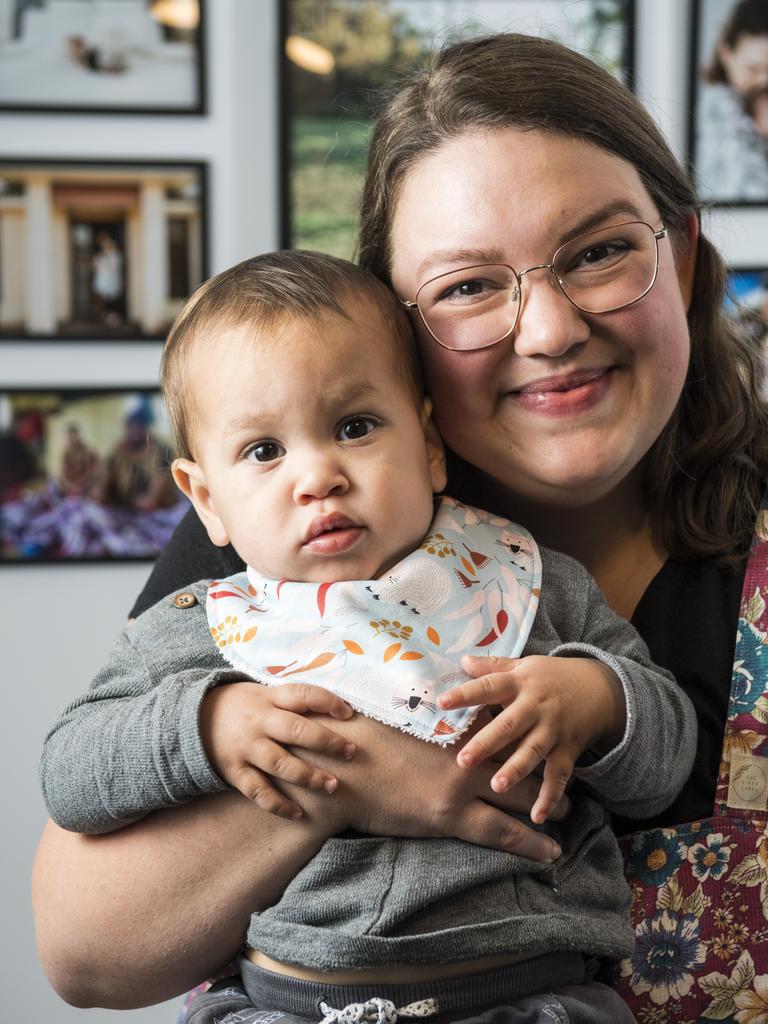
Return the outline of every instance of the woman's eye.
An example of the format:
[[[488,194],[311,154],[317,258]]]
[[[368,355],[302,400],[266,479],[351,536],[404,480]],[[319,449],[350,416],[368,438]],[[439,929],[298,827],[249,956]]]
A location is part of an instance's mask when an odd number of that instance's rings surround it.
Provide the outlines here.
[[[355,416],[343,422],[339,429],[337,437],[341,440],[356,440],[364,437],[371,433],[378,425],[377,421],[371,417],[365,416]]]
[[[629,244],[620,240],[613,240],[595,245],[583,251],[574,262],[574,266],[586,265],[588,267],[597,267],[601,265],[611,265],[625,254],[630,248]]]
[[[286,453],[280,444],[272,441],[264,441],[250,447],[246,453],[246,460],[264,463],[274,461]]]
[[[444,300],[451,301],[472,301],[487,295],[498,290],[499,285],[495,285],[491,282],[480,279],[470,279],[453,284],[445,289],[438,297],[438,301]]]

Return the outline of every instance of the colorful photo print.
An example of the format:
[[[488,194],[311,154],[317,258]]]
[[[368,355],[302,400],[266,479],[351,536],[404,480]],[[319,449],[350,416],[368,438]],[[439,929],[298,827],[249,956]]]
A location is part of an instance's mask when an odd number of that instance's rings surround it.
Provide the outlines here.
[[[357,226],[359,198],[373,116],[383,97],[404,73],[421,63],[446,43],[501,31],[515,31],[552,37],[595,58],[630,85],[632,80],[634,6],[631,0],[503,0],[323,0],[286,0],[281,6],[283,21],[283,245],[318,250],[344,257],[352,257]]]
[[[729,271],[726,301],[726,309],[742,326],[747,334],[762,351],[766,351],[768,338],[768,267],[733,268]]]
[[[203,0],[19,0],[1,0],[0,5],[0,110],[107,113],[176,114],[199,114],[204,113]]]
[[[689,152],[697,189],[701,198],[713,205],[756,205],[768,202],[768,4],[761,0],[694,0],[691,50]]]
[[[205,279],[206,273],[205,164],[0,160],[0,339],[126,340],[163,337],[185,298]]]
[[[169,469],[171,454],[170,431],[161,397],[157,390],[97,389],[0,390],[0,562],[55,562],[154,559],[189,506],[174,484]]]

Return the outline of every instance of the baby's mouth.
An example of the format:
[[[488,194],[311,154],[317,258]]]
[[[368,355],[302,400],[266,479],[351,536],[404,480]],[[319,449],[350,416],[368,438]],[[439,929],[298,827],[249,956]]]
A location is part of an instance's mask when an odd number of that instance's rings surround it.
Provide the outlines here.
[[[340,513],[332,513],[327,515],[316,516],[311,522],[303,543],[303,547],[315,553],[324,554],[333,554],[347,550],[357,542],[364,532],[364,527],[356,523],[347,516]]]

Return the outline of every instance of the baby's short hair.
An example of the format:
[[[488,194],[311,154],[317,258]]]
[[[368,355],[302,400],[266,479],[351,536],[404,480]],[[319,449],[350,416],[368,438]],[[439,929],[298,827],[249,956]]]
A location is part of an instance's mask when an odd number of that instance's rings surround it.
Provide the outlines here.
[[[194,345],[212,331],[249,326],[267,330],[295,317],[307,319],[319,311],[328,311],[347,318],[344,303],[352,300],[370,304],[391,331],[394,366],[419,401],[423,394],[423,374],[408,315],[393,292],[369,271],[349,261],[321,253],[301,250],[284,250],[257,255],[222,272],[202,284],[186,302],[171,328],[162,355],[160,377],[178,456],[192,458],[190,440],[191,432],[187,370],[188,356]]]

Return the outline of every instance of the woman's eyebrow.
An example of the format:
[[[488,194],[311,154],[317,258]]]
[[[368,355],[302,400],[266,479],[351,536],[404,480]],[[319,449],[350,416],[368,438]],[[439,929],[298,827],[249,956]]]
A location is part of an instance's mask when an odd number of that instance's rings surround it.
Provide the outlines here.
[[[499,249],[456,248],[439,250],[429,254],[417,267],[417,277],[421,281],[426,272],[441,264],[457,264],[463,267],[503,263],[505,258]]]
[[[644,220],[644,215],[632,201],[625,199],[618,199],[604,204],[596,210],[584,216],[581,220],[569,225],[568,231],[563,237],[563,242],[603,225],[603,222],[614,216],[621,214],[628,216],[633,220]]]
[[[423,281],[430,270],[439,265],[451,264],[463,267],[492,264],[505,264],[507,260],[505,254],[499,249],[456,248],[435,251],[427,256],[417,267],[417,279]],[[643,220],[644,216],[636,204],[626,199],[618,199],[606,203],[577,221],[569,224],[567,229],[560,237],[561,243],[601,226],[608,219],[617,215],[625,215],[634,220]],[[561,219],[567,222],[568,218],[565,216]]]

